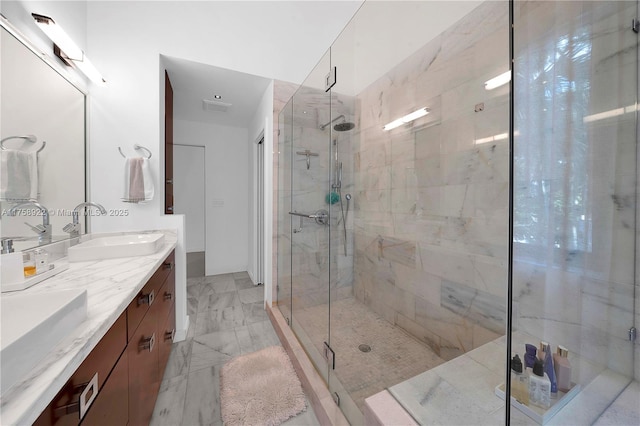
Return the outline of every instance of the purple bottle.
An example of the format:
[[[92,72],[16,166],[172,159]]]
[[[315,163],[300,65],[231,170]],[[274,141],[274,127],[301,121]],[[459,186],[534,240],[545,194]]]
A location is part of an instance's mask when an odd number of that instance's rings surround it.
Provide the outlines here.
[[[524,356],[525,368],[533,368],[536,358],[537,349],[536,346],[529,344],[525,344],[525,352]]]

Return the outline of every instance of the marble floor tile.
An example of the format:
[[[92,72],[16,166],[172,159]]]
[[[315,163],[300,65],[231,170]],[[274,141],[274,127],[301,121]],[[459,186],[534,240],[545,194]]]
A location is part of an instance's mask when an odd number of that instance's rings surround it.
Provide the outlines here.
[[[210,310],[220,310],[228,308],[233,306],[237,307],[241,307],[241,304],[238,293],[234,291],[219,293],[213,293],[207,296],[201,296],[199,300],[198,308],[198,312]]]
[[[240,326],[245,325],[243,310],[241,305],[236,306],[231,306],[224,309],[203,311],[198,313],[196,319],[195,336],[198,336],[211,333],[217,331],[226,330],[230,330]]]
[[[259,322],[247,325],[251,338],[254,344],[258,348],[255,350],[258,350],[269,346],[280,345],[279,339],[270,321],[266,319],[266,321]]]
[[[248,289],[256,287],[251,280],[252,279],[247,278],[244,278],[240,279],[236,279],[235,281],[237,289],[240,290]]]
[[[220,372],[221,366],[212,366],[207,368],[190,373],[188,377],[185,401],[183,415],[181,425],[197,426],[200,425],[222,425],[222,421],[220,415]]]
[[[191,315],[196,314],[198,310],[199,300],[197,297],[187,297],[187,315]]]
[[[242,303],[252,303],[259,302],[264,300],[264,286],[256,286],[253,288],[238,290],[238,295]]]
[[[241,353],[241,354],[245,354],[254,352],[259,350],[254,343],[251,337],[248,326],[242,326],[234,329]]]
[[[201,296],[203,288],[204,288],[204,283],[199,282],[195,282],[187,285],[187,297],[192,298],[198,298]]]
[[[235,279],[237,280],[242,279],[250,279],[249,275],[247,271],[243,271],[241,272],[233,273],[234,280]]]
[[[165,380],[179,376],[186,375],[189,371],[193,340],[189,338],[181,342],[174,343],[166,366],[163,378]]]
[[[206,290],[211,293],[218,293],[235,292],[237,289],[235,280],[230,279],[220,281],[216,282],[208,282],[204,284]]]
[[[234,357],[240,354],[240,349],[236,335],[235,330],[222,331],[195,337],[193,340],[193,346],[191,356],[189,373],[200,369],[207,368],[214,365],[220,365],[225,363]]]
[[[264,303],[261,301],[253,303],[243,303],[242,306],[246,324],[249,324],[268,320],[268,316],[264,307]]]
[[[219,393],[219,372],[222,365],[235,356],[256,351],[269,346],[281,344],[263,308],[262,295],[259,301],[242,303],[235,283],[240,283],[241,290],[250,290],[243,295],[245,300],[251,300],[256,289],[244,273],[190,279],[190,326],[185,341],[173,345],[151,423],[153,425],[221,425]],[[318,420],[307,400],[307,410],[283,423],[288,426],[319,426]],[[206,309],[199,312],[192,312],[198,306]],[[240,277],[232,281],[233,276]]]
[[[153,426],[159,426],[163,425],[170,426],[180,424],[183,414],[185,400],[187,388],[187,375],[182,375],[169,379],[163,380],[158,395],[150,423]]]
[[[240,348],[242,354],[251,353],[265,348],[271,346],[280,345],[280,342],[269,320],[259,322],[246,325],[235,329],[236,334]]]

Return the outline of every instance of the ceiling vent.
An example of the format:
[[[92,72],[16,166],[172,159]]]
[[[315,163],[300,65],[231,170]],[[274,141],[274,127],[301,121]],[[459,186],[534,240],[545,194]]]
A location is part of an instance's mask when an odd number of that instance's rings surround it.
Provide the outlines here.
[[[202,99],[204,100],[202,102],[203,110],[208,111],[227,112],[228,108],[232,106],[232,104],[215,100]]]

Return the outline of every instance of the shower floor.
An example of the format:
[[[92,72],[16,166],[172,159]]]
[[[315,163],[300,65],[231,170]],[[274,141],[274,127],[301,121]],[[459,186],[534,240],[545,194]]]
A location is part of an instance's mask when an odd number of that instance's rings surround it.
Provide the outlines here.
[[[353,297],[331,302],[331,346],[336,354],[336,363],[335,374],[346,391],[362,413],[365,398],[441,364],[446,361],[436,355],[430,348],[413,337],[400,328],[393,325],[372,311]],[[305,334],[319,353],[323,351],[323,343],[327,338],[328,318],[328,305],[324,304],[307,308],[294,310],[294,321],[302,327]],[[365,353],[358,347],[367,344],[371,350]]]

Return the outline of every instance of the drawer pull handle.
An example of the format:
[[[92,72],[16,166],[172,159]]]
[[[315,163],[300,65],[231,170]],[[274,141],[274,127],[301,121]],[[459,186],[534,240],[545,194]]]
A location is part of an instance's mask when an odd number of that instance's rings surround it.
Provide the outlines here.
[[[175,336],[175,329],[173,329],[173,330],[165,332],[165,341],[173,341],[173,340]]]
[[[141,352],[145,350],[147,350],[152,353],[155,342],[155,333],[153,333],[151,337],[142,339],[139,345],[139,352]]]
[[[137,302],[138,306],[145,304],[151,306],[154,300],[155,296],[155,290],[153,290],[148,294],[142,294],[138,297]]]
[[[164,269],[167,269],[172,270],[173,268],[173,262],[164,262],[163,265]]]
[[[97,372],[92,379],[92,381],[73,386],[73,387],[69,393],[71,402],[67,404],[59,406],[54,409],[54,419],[59,419],[73,413],[79,413],[79,417],[81,420],[84,414],[80,415],[81,409],[81,403],[86,395],[87,390],[92,389],[92,382],[95,378],[95,387],[97,390]],[[92,401],[87,404],[83,404],[85,413]],[[96,393],[94,390],[92,394]]]
[[[98,393],[98,374],[97,371],[89,383],[85,388],[80,395],[79,402],[80,419],[83,419],[86,413],[92,404],[96,397]]]
[[[165,292],[164,295],[164,300],[167,301],[172,300],[172,293],[168,292]]]

